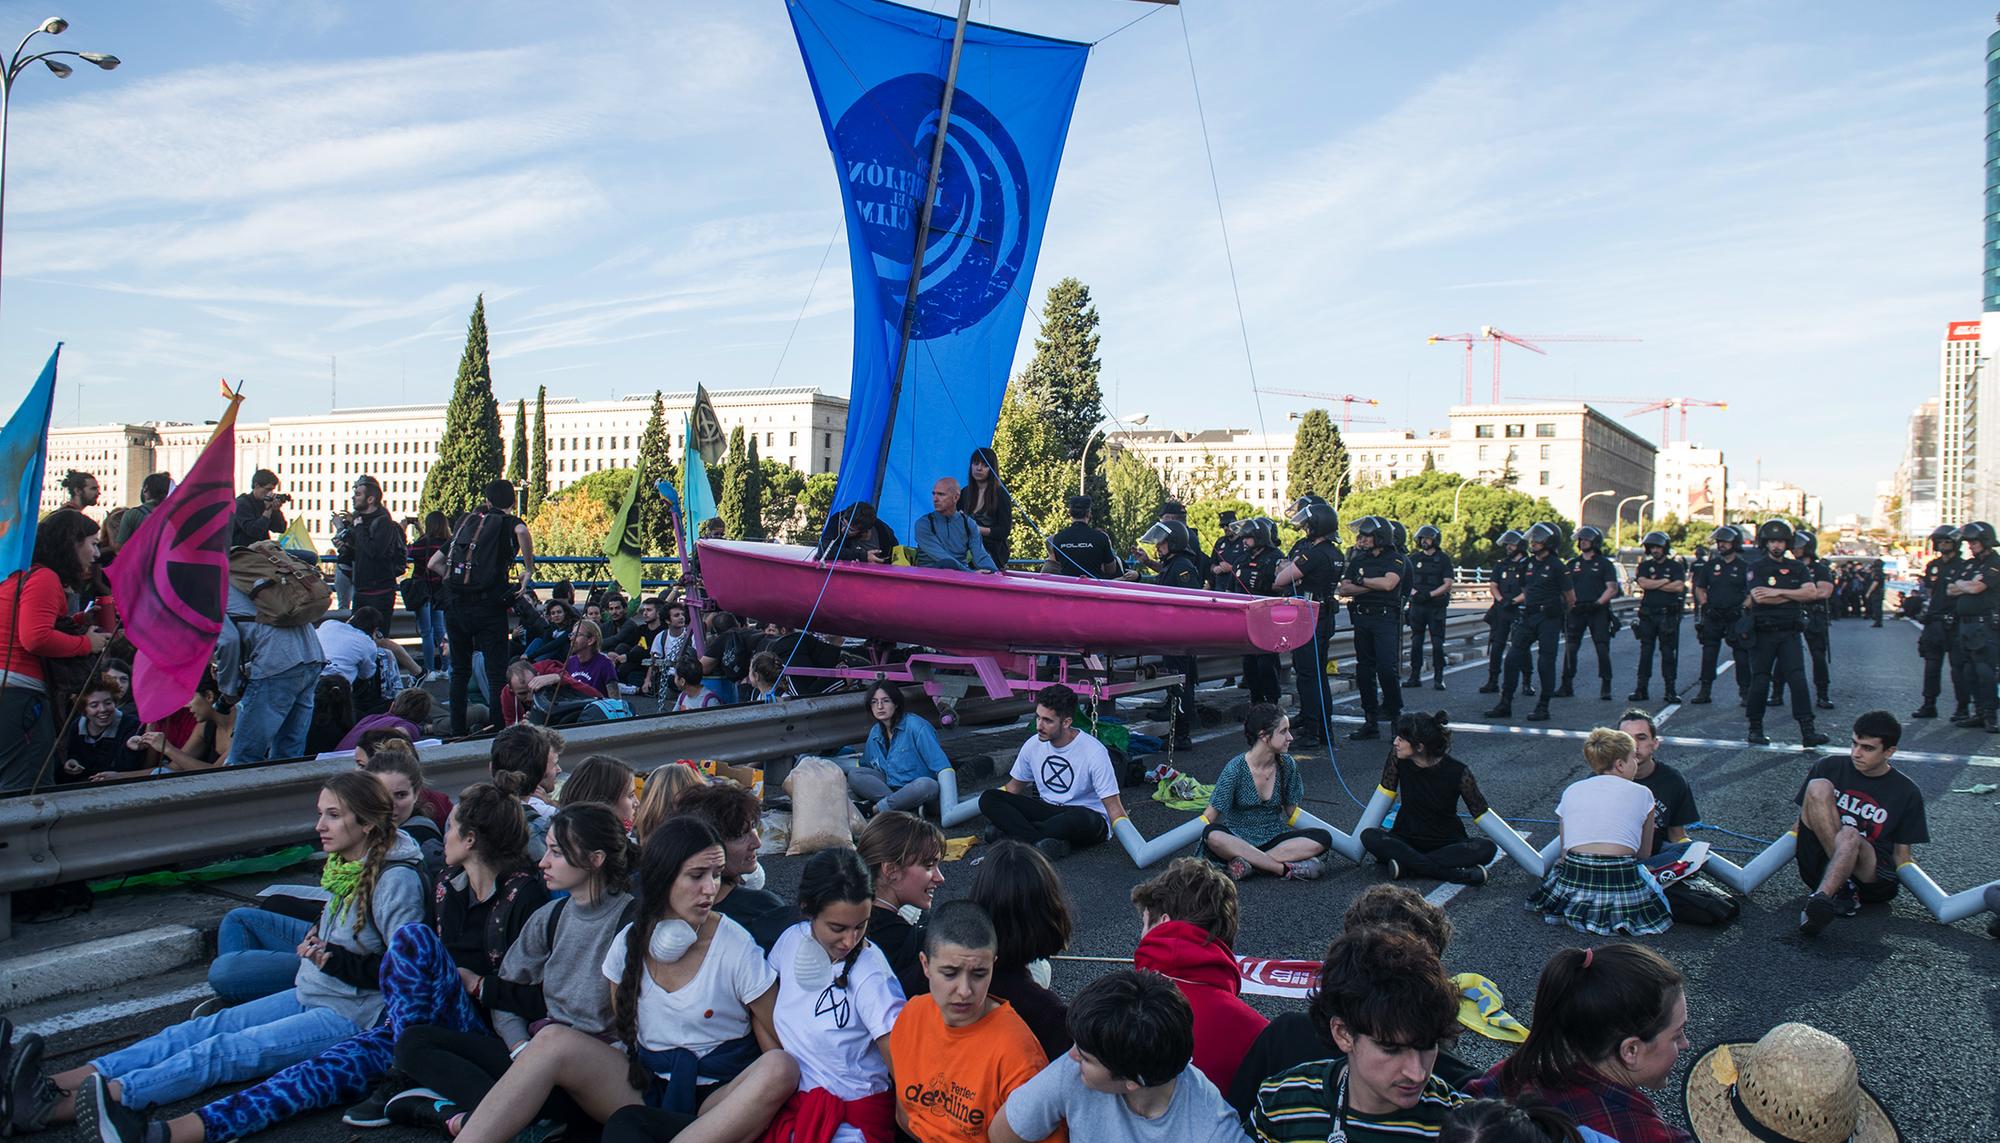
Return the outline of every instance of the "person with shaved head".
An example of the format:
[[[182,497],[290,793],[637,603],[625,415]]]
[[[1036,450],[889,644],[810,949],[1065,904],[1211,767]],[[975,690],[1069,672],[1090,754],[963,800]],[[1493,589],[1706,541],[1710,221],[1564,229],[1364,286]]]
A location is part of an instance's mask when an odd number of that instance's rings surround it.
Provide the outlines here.
[[[915,531],[918,566],[992,572],[999,570],[993,558],[985,549],[977,527],[969,516],[959,511],[960,484],[953,478],[948,476],[939,479],[933,486],[932,495],[934,510],[917,520]]]

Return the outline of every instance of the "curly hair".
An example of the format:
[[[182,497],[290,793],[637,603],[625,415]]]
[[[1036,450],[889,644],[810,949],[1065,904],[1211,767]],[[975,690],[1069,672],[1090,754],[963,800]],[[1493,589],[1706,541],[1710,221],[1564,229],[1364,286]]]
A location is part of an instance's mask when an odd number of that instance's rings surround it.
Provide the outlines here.
[[[1372,925],[1393,926],[1407,929],[1431,946],[1440,958],[1448,946],[1453,932],[1452,924],[1443,910],[1406,886],[1386,883],[1377,883],[1364,890],[1351,901],[1343,917],[1343,930],[1352,930]]]
[[[1201,859],[1183,857],[1173,861],[1165,871],[1131,890],[1130,898],[1134,906],[1156,919],[1167,918],[1192,924],[1204,930],[1216,941],[1232,949],[1237,939],[1240,915],[1237,885],[1218,867]]]
[[[1337,1018],[1356,1036],[1364,1035],[1386,1046],[1430,1048],[1447,1038],[1457,1026],[1458,996],[1432,948],[1408,929],[1389,926],[1366,926],[1346,932],[1333,942],[1309,1002],[1309,1012],[1316,1025],[1329,1026]]]

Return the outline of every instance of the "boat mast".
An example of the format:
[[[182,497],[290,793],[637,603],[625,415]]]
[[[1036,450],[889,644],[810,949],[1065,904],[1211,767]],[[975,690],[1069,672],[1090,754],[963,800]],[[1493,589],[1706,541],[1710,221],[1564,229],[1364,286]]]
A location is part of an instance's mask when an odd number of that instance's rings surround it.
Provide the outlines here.
[[[892,374],[887,411],[870,500],[879,506],[907,358],[917,313],[918,296],[935,199],[940,177],[965,32],[969,19],[971,0],[960,0],[924,196],[918,216],[915,245],[900,332],[895,369]]]

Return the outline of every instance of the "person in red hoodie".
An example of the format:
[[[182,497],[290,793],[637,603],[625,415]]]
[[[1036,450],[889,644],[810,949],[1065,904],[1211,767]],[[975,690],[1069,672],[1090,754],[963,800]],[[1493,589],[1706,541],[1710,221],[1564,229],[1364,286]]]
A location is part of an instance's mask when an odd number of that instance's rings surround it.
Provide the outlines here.
[[[66,633],[55,624],[70,617],[69,593],[83,594],[91,589],[98,561],[99,525],[80,511],[64,508],[51,513],[39,523],[30,567],[0,581],[0,725],[10,729],[0,740],[0,792],[29,788],[39,780],[55,781],[60,763],[51,761],[62,718],[46,680],[43,658],[74,658],[101,654],[112,636],[98,626],[94,607],[87,634]]]
[[[1269,1021],[1240,999],[1241,976],[1232,946],[1238,933],[1239,907],[1236,884],[1217,866],[1193,857],[1176,859],[1163,873],[1131,890],[1131,901],[1140,914],[1142,935],[1134,956],[1135,968],[1157,971],[1175,981],[1193,1011],[1195,1045],[1192,1063],[1221,1091],[1228,1091],[1242,1059]]]

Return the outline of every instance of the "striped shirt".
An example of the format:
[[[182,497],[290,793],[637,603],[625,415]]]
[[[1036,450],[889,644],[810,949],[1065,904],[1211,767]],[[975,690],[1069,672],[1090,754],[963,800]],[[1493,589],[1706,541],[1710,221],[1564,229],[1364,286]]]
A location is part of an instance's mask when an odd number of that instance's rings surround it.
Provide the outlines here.
[[[1251,1135],[1261,1143],[1323,1143],[1334,1138],[1346,1060],[1323,1060],[1302,1064],[1273,1076],[1259,1086],[1256,1106],[1250,1116]],[[1382,1115],[1367,1115],[1348,1109],[1340,1124],[1349,1143],[1398,1143],[1402,1141],[1437,1139],[1447,1111],[1467,1097],[1434,1075],[1429,1080],[1417,1106]]]

